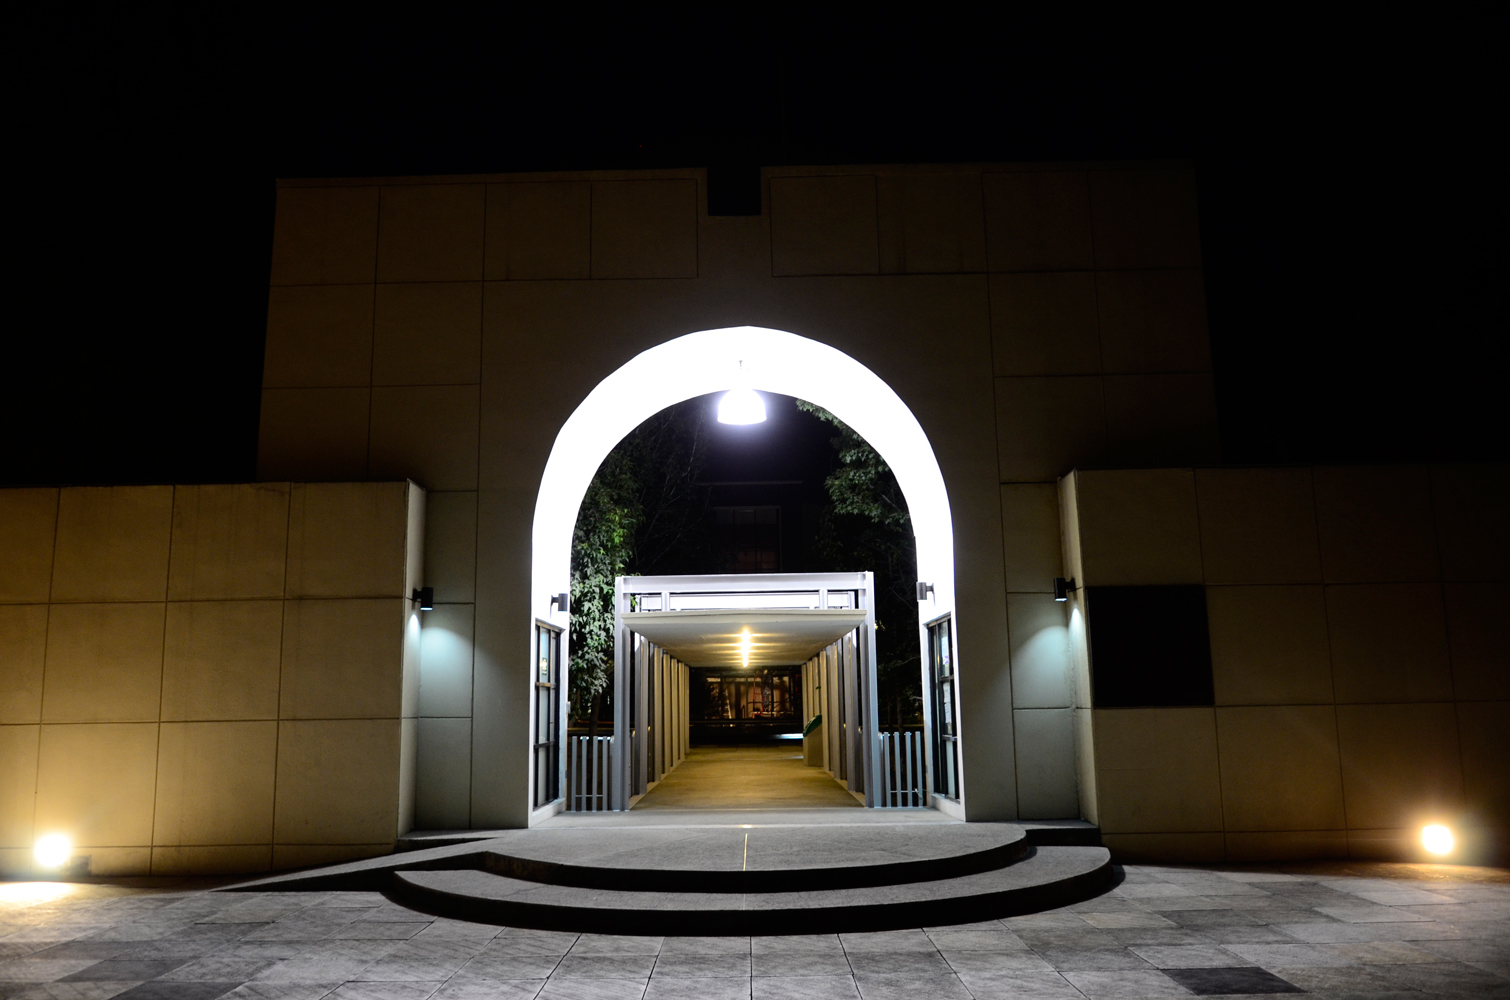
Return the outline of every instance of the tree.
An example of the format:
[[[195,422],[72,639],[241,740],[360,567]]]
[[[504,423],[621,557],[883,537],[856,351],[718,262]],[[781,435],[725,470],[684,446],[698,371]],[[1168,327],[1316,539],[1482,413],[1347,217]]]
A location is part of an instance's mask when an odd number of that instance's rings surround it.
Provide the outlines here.
[[[614,594],[616,577],[652,573],[702,572],[708,559],[707,490],[697,484],[706,454],[706,407],[693,400],[663,410],[642,423],[619,443],[599,467],[583,499],[573,535],[571,581],[569,694],[576,718],[588,717],[590,735],[595,735],[604,693],[612,681],[615,621]]]
[[[899,484],[886,462],[859,434],[826,409],[799,399],[796,407],[835,427],[838,433],[830,440],[837,453],[838,466],[824,481],[830,504],[822,513],[817,538],[820,556],[830,571],[874,571],[876,592],[878,696],[881,706],[891,707],[892,722],[900,726],[921,720],[921,665],[917,638],[916,547],[909,512]]]

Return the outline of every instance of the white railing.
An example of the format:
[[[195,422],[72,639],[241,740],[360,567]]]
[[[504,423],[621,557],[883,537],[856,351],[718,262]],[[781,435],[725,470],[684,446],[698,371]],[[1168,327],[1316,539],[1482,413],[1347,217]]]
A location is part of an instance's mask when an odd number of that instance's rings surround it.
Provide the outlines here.
[[[920,731],[881,732],[882,768],[881,794],[877,800],[877,806],[883,808],[922,807],[926,805],[926,779],[925,774],[923,736]]]
[[[576,736],[569,738],[567,777],[568,793],[567,809],[574,811],[606,811],[610,810],[609,791],[610,764],[612,736],[593,737]]]

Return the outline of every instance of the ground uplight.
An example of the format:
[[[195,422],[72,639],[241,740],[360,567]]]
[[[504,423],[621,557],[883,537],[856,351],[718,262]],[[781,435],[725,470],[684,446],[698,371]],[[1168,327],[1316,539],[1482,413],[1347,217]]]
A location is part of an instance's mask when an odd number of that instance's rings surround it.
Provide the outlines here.
[[[67,863],[72,854],[72,842],[67,836],[57,833],[45,835],[38,839],[34,846],[34,859],[39,867],[50,869],[60,867]]]
[[[1424,826],[1421,836],[1422,844],[1427,851],[1434,854],[1443,855],[1450,853],[1455,848],[1455,839],[1451,830],[1444,825],[1436,824]]]

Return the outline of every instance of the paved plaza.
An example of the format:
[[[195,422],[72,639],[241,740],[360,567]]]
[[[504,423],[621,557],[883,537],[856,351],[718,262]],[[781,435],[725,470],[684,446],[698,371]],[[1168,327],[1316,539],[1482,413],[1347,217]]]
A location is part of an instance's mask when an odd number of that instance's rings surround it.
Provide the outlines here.
[[[1067,1000],[1304,992],[1323,997],[1510,997],[1510,870],[1426,865],[1337,863],[1241,869],[1127,866],[1121,884],[1095,899],[1057,910],[976,924],[876,933],[744,938],[603,936],[512,929],[431,918],[370,893],[233,893],[209,891],[223,883],[136,879],[90,883],[0,883],[0,999],[99,1000],[116,996],[145,1000],[481,1000],[485,998],[663,998],[780,1000],[1041,997]]]

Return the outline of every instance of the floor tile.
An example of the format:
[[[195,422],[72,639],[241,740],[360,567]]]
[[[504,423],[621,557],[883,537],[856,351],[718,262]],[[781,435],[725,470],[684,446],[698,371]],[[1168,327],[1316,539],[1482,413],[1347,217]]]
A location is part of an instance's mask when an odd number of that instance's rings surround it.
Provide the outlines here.
[[[958,931],[929,931],[930,939],[938,950],[959,952],[970,951],[1001,952],[1026,950],[1027,946],[1016,934],[1002,929],[992,931],[984,930]]]
[[[651,978],[688,978],[699,979],[722,978],[737,978],[743,980],[751,979],[751,958],[747,955],[732,954],[724,955],[692,955],[663,953],[656,958]]]
[[[1003,972],[999,973],[975,973],[961,974],[960,979],[976,1000],[1084,1000],[1083,995],[1057,972]]]
[[[749,979],[705,978],[668,979],[652,977],[644,994],[646,1000],[750,1000],[751,986]]]
[[[863,1000],[917,1000],[922,997],[931,1000],[971,1000],[971,994],[956,976],[868,975],[856,973],[855,979],[858,990]]]
[[[431,1000],[531,1000],[539,994],[545,983],[544,979],[530,980],[467,980],[453,979],[432,995]]]
[[[659,953],[663,941],[661,937],[645,937],[629,935],[606,935],[582,934],[569,951],[572,956],[595,955],[601,956],[612,955],[655,955]]]
[[[606,979],[602,980],[553,980],[545,984],[538,996],[542,1000],[642,1000],[646,986],[645,980]]]
[[[1233,961],[1232,965],[1254,964],[1269,968],[1280,967],[1322,967],[1355,964],[1323,945],[1298,944],[1233,944],[1226,946],[1227,950],[1240,957],[1243,961]]]
[[[1089,1000],[1137,1000],[1190,995],[1181,985],[1163,973],[1155,970],[1140,971],[1085,971],[1064,973],[1064,977]]]
[[[752,940],[746,937],[668,937],[663,939],[659,954],[664,955],[749,955],[752,951]]]
[[[1250,964],[1231,951],[1218,946],[1164,946],[1134,945],[1129,949],[1158,969],[1177,968],[1224,968]]]
[[[1092,927],[1103,929],[1175,927],[1176,924],[1165,916],[1144,910],[1119,912],[1082,912],[1077,915]]]
[[[853,977],[846,976],[771,977],[759,978],[752,981],[752,1000],[857,1000],[859,994]]]
[[[559,979],[637,979],[643,981],[649,978],[656,960],[656,955],[630,954],[604,955],[580,955],[571,954],[562,959],[552,976],[552,981]]]
[[[952,974],[952,970],[936,950],[927,952],[915,951],[904,951],[895,953],[850,951],[847,958],[855,975],[907,975],[922,977]]]
[[[785,954],[757,953],[752,956],[752,975],[756,977],[797,977],[850,975],[852,970],[848,957],[841,951],[834,952],[822,951],[803,952],[799,951]]]
[[[425,1000],[441,986],[442,982],[424,982],[406,981],[402,982],[360,981],[345,983],[330,995],[329,1000]]]
[[[189,983],[154,981],[148,981],[116,995],[117,1000],[214,1000],[236,989],[239,984],[232,982],[197,982]]]
[[[1298,987],[1263,968],[1242,968],[1214,969],[1177,969],[1165,970],[1166,975],[1191,992],[1200,996],[1243,994],[1249,995],[1304,992]]]
[[[943,957],[956,974],[1020,971],[1052,972],[1052,968],[1040,955],[1025,949],[1020,951],[1004,952],[944,952]]]
[[[935,946],[927,934],[920,930],[841,934],[840,939],[846,952],[850,953],[859,952],[885,953],[910,952],[931,952],[935,950]]]
[[[312,982],[284,983],[255,981],[246,983],[226,996],[232,1000],[320,1000],[340,986],[340,983],[322,983]]]

